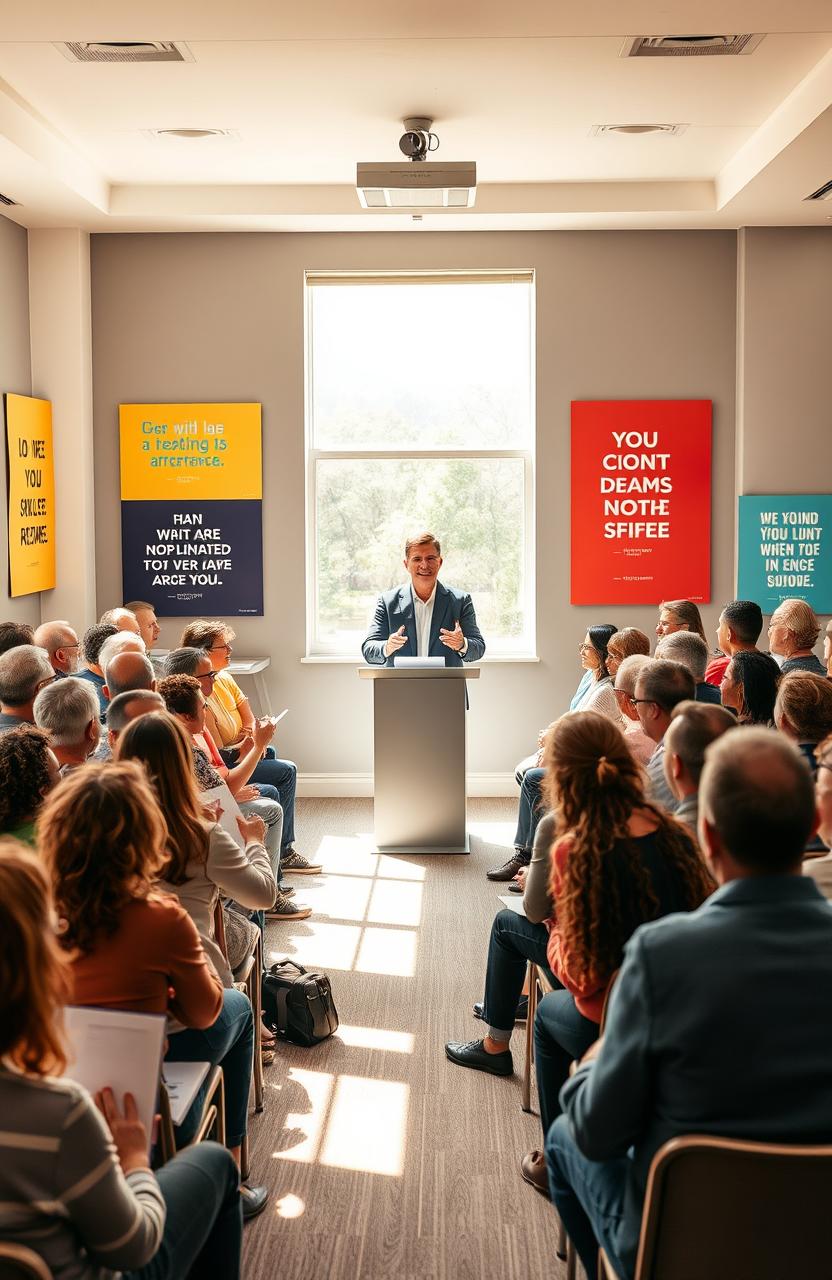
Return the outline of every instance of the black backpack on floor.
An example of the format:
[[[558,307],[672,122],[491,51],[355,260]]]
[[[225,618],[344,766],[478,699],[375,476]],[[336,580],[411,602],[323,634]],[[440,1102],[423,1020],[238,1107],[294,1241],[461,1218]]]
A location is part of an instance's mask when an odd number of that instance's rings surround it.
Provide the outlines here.
[[[328,976],[317,972],[311,972],[287,958],[273,964],[262,977],[262,1010],[264,1020],[274,1033],[294,1043],[306,1046],[314,1045],[334,1034],[339,1025]]]

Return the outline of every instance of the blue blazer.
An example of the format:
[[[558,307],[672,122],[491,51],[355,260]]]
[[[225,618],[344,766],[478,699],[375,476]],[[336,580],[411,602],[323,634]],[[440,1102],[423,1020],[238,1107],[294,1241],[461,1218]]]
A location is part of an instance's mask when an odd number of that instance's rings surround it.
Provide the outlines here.
[[[699,1133],[739,1139],[801,1144],[832,1143],[832,907],[808,876],[771,875],[728,882],[692,913],[671,915],[638,928],[626,946],[624,962],[610,1000],[603,1048],[596,1061],[580,1068],[561,1090],[560,1098],[578,1147],[590,1161],[624,1161],[626,1172],[624,1212],[617,1234],[616,1253],[624,1265],[634,1270],[644,1193],[651,1159],[660,1146],[675,1136]]]
[[[475,611],[470,595],[437,581],[431,626],[428,656],[444,658],[448,666],[461,666],[463,662],[471,663],[479,660],[485,652],[485,642],[477,625]],[[368,664],[393,666],[394,654],[387,659],[384,654],[384,646],[389,636],[404,626],[408,643],[396,652],[402,656],[417,657],[417,638],[411,585],[408,583],[384,592],[379,598],[370,630],[362,645],[362,653]],[[457,620],[467,640],[467,650],[464,657],[442,644],[439,638],[440,629],[453,630]]]

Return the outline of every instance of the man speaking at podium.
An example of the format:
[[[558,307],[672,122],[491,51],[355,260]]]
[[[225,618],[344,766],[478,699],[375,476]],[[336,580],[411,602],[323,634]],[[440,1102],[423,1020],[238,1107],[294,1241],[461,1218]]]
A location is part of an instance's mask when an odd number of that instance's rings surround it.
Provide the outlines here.
[[[385,591],[378,600],[371,628],[362,645],[363,656],[369,664],[393,666],[395,654],[413,657],[444,657],[447,665],[457,666],[478,661],[485,653],[485,642],[478,628],[470,595],[437,581],[442,562],[440,543],[432,533],[426,532],[406,540],[404,566],[410,575],[411,583]]]

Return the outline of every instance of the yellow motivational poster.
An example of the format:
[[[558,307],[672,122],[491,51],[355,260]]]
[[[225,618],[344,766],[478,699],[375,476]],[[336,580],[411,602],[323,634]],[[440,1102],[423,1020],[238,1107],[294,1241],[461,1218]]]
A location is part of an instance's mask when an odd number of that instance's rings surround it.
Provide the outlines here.
[[[52,423],[52,407],[49,401],[10,393],[5,396],[5,406],[8,476],[8,527],[10,596],[15,597],[54,588],[55,584],[55,498]]]
[[[257,403],[194,403],[190,404],[121,404],[119,409],[120,437],[121,495],[122,501],[238,499],[262,499],[261,405]]]

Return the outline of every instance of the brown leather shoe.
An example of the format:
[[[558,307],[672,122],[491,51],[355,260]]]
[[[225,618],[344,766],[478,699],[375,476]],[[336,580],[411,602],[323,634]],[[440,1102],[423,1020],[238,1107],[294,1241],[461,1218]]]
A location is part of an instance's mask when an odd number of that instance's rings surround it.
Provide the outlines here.
[[[512,881],[520,869],[530,864],[531,854],[525,850],[515,849],[514,854],[501,866],[486,872],[487,878],[492,881]]]
[[[535,1150],[522,1157],[520,1166],[522,1178],[546,1198],[550,1199],[548,1175],[544,1154],[540,1150]]]

